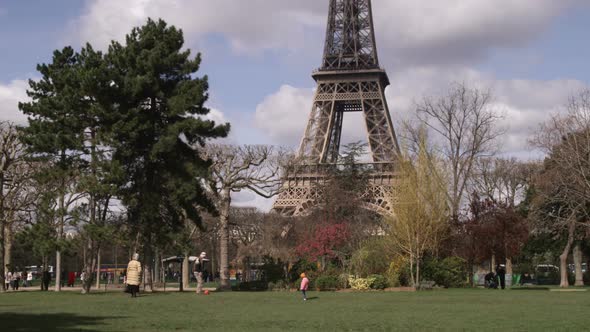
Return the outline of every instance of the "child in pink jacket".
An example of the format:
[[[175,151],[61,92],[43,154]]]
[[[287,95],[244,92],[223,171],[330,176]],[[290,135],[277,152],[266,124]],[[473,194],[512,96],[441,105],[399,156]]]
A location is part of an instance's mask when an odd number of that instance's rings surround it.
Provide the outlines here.
[[[303,272],[300,276],[302,279],[300,286],[300,289],[303,295],[303,300],[305,301],[307,300],[306,293],[307,290],[309,285],[309,280]]]

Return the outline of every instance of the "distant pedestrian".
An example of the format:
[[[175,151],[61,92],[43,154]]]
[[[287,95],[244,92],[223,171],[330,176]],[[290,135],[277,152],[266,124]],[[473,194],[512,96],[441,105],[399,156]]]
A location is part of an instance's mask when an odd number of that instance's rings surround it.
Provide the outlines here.
[[[18,290],[20,285],[21,277],[21,273],[19,272],[14,272],[13,275],[13,290],[19,291]]]
[[[306,276],[305,273],[303,273],[299,276],[302,278],[300,286],[300,291],[301,291],[303,296],[303,300],[305,301],[307,300],[306,293],[307,289],[308,291],[309,284],[309,280]]]
[[[13,291],[16,290],[16,285],[17,277],[16,272],[11,272],[11,277],[10,284],[11,288]]]
[[[209,260],[206,257],[206,252],[202,252],[199,256],[195,262],[194,269],[194,274],[197,281],[197,285],[196,294],[200,294],[202,292],[203,284],[204,263]]]
[[[12,273],[9,271],[8,270],[5,274],[5,290],[9,290],[12,279]]]
[[[506,271],[503,264],[498,264],[496,268],[496,273],[498,276],[501,289],[505,289],[505,279]]]
[[[141,276],[141,271],[142,271],[140,262],[138,260],[139,256],[136,252],[132,258],[132,259],[128,264],[127,271],[126,276],[127,274],[127,285],[131,293],[132,297],[137,297],[137,293],[139,292],[139,288]]]
[[[27,273],[26,282],[27,287],[31,287],[32,285],[33,278],[33,274],[32,271],[30,271]]]
[[[74,287],[76,275],[75,276],[75,272],[69,272],[68,275],[68,282],[67,286],[70,287]]]
[[[42,273],[42,280],[41,289],[45,291],[48,291],[48,288],[51,281],[51,275],[49,271],[45,269],[44,269]]]

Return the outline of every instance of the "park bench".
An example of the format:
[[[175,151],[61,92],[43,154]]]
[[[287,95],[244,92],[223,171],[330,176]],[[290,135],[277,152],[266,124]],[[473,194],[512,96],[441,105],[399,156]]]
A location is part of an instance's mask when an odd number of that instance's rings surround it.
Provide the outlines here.
[[[419,287],[420,290],[432,290],[435,284],[435,282],[433,281],[425,280],[420,282]]]

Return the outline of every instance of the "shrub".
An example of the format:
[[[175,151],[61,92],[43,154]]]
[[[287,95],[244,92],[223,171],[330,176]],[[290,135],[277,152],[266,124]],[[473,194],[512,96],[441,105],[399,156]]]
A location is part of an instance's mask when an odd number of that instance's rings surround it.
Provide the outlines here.
[[[372,289],[382,290],[388,287],[388,283],[387,278],[381,275],[372,275],[367,279],[373,279],[373,281],[370,286],[371,290]]]
[[[370,289],[373,282],[374,282],[374,278],[358,278],[351,276],[348,281],[351,287],[351,289],[356,290],[368,290]]]
[[[398,254],[391,262],[387,271],[386,276],[388,283],[391,287],[407,286],[411,283],[410,276],[410,269],[409,262],[402,256]]]
[[[273,291],[288,291],[289,289],[289,285],[286,281],[282,280],[278,280],[280,281],[273,282],[269,282],[268,285],[268,290]]]
[[[327,276],[322,276],[318,277],[315,283],[316,288],[321,291],[330,290],[334,290],[339,288],[340,284],[339,278],[337,276],[329,275],[325,275]]]
[[[458,257],[448,257],[441,260],[436,258],[430,258],[425,260],[422,266],[422,280],[432,280],[438,285],[446,288],[455,287],[465,287],[467,280],[466,262],[462,259]]]
[[[261,268],[263,277],[263,279],[269,282],[276,282],[285,279],[285,273],[284,269],[285,265],[280,259],[275,261],[272,257],[266,256],[264,258],[264,262]]]
[[[388,268],[388,264],[389,256],[384,248],[383,239],[375,238],[365,242],[362,247],[353,253],[350,262],[351,272],[356,275],[363,277],[374,274],[382,274],[386,272]]]
[[[311,279],[315,278],[315,272],[317,269],[317,264],[313,262],[309,262],[303,259],[295,263],[291,268],[289,272],[289,282],[294,283],[300,282],[300,274],[305,273],[311,281]]]
[[[341,275],[340,273],[338,277],[340,288],[344,289],[349,288],[350,285],[349,285],[348,281],[350,277],[351,276],[347,273],[342,273]]]

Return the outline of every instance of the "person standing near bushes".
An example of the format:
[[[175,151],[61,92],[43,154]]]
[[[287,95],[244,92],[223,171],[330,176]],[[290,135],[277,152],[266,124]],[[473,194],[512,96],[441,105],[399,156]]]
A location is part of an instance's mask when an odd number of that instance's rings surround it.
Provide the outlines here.
[[[131,297],[136,297],[139,290],[140,281],[141,277],[141,271],[142,271],[140,262],[138,260],[140,254],[134,253],[132,259],[128,264],[126,275],[127,275],[127,284],[131,293]]]
[[[49,271],[48,271],[46,267],[45,266],[42,273],[42,277],[41,290],[48,291],[48,289],[51,279],[51,275]]]
[[[202,292],[204,279],[203,281],[204,267],[204,263],[209,260],[206,257],[206,252],[202,252],[196,260],[194,266],[194,275],[197,281],[197,285],[196,294],[200,294]]]
[[[9,270],[8,272],[8,267],[6,268],[7,272],[5,274],[5,290],[9,290],[11,285],[12,279],[12,274]]]
[[[305,301],[307,301],[306,292],[308,290],[309,284],[309,280],[303,272],[300,276],[302,279],[300,286],[300,290],[302,293],[304,302]]]
[[[499,279],[499,283],[501,287],[501,289],[505,290],[505,278],[506,272],[505,268],[503,264],[498,264],[496,268],[496,274],[497,274]]]

